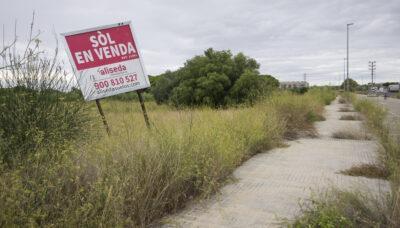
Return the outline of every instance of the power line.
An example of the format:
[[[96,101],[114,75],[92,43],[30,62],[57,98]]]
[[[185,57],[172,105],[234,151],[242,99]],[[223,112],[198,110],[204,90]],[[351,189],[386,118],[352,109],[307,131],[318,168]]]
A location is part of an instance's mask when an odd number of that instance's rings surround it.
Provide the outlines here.
[[[369,61],[369,70],[371,70],[371,85],[375,84],[374,83],[374,72],[376,69],[376,61]]]

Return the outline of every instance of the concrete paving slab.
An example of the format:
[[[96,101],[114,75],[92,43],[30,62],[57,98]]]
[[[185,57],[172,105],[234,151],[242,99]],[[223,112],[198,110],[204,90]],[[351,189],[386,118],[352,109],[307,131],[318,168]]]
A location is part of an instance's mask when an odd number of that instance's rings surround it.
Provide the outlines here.
[[[389,183],[386,181],[361,177],[353,177],[340,174],[339,172],[354,165],[365,163],[373,163],[377,161],[377,151],[380,145],[375,141],[351,140],[341,140],[330,138],[334,131],[343,130],[366,131],[361,121],[344,121],[339,119],[342,114],[338,112],[339,108],[344,106],[336,101],[326,107],[326,121],[317,123],[316,128],[319,134],[319,138],[306,138],[288,142],[289,147],[277,148],[267,152],[256,155],[235,170],[233,174],[237,181],[222,188],[220,192],[210,199],[200,203],[196,202],[189,205],[181,212],[166,218],[163,227],[280,227],[283,218],[292,218],[300,212],[300,202],[309,198],[312,193],[326,190],[332,186],[342,189],[357,189],[377,192],[389,190]]]

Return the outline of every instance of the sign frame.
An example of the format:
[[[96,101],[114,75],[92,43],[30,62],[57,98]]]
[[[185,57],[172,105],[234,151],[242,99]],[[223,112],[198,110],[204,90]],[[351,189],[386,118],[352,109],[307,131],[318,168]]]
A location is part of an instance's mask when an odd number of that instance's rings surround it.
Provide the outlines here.
[[[120,94],[129,92],[142,90],[151,87],[150,81],[148,76],[146,72],[145,65],[142,57],[142,53],[139,47],[140,47],[134,28],[132,26],[131,21],[122,22],[105,25],[92,27],[90,28],[73,31],[71,32],[61,33],[63,46],[66,52],[78,85],[81,91],[84,96],[85,101],[90,101],[107,97],[114,96]],[[85,96],[85,92],[83,91],[81,86],[80,81],[82,77],[89,77],[89,75],[85,75],[86,69],[78,70],[68,44],[66,37],[80,34],[90,32],[94,32],[100,30],[114,28],[122,26],[126,26],[125,25],[129,26],[136,49],[138,56],[137,61],[138,59],[144,79],[145,84],[134,89],[114,94],[106,94],[102,96],[95,98],[90,96],[92,95]],[[128,61],[134,61],[132,60],[125,60]],[[123,60],[118,62],[124,62]]]
[[[100,99],[107,97],[113,96],[124,93],[136,91],[139,99],[147,128],[150,129],[150,123],[145,106],[144,101],[142,94],[143,90],[151,86],[149,78],[146,71],[142,56],[142,53],[139,47],[139,42],[135,34],[136,34],[131,24],[131,21],[123,22],[93,27],[60,34],[62,37],[62,41],[70,63],[73,70],[74,75],[78,85],[86,101],[90,101],[95,100],[99,112],[102,118],[108,136],[110,136],[111,132],[106,119],[102,108],[100,103]],[[129,26],[130,32],[132,36],[132,40],[139,58],[118,61],[93,67],[88,67],[82,70],[78,70],[71,51],[67,41],[67,36],[71,36],[85,33],[124,26]],[[128,61],[133,61],[135,60],[138,59],[140,66],[141,70],[143,74],[145,84],[134,89],[129,90],[112,94],[106,94],[102,96],[96,97],[89,99],[91,94],[89,94],[86,98],[85,93],[82,89],[80,82],[81,78],[85,76],[85,72],[89,69]],[[111,44],[111,39],[109,35],[108,37]]]

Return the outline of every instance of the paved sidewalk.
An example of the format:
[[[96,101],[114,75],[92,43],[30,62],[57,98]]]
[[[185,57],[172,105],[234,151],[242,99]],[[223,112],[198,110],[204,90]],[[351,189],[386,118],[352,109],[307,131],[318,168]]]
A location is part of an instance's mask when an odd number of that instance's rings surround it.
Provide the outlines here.
[[[364,131],[361,121],[343,121],[339,119],[342,113],[337,112],[343,105],[336,102],[326,107],[326,121],[316,123],[316,127],[321,137],[302,139],[289,142],[289,147],[276,149],[256,155],[235,170],[234,175],[237,181],[222,188],[220,192],[209,200],[201,203],[193,203],[181,212],[166,219],[168,227],[270,227],[279,226],[282,218],[292,218],[299,213],[299,202],[309,198],[312,192],[319,192],[333,186],[341,188],[353,188],[370,189],[377,192],[388,188],[388,183],[381,180],[347,176],[337,173],[341,170],[347,169],[356,164],[365,163],[373,163],[376,159],[377,143],[373,141],[339,140],[331,138],[332,132],[349,129],[359,131]]]

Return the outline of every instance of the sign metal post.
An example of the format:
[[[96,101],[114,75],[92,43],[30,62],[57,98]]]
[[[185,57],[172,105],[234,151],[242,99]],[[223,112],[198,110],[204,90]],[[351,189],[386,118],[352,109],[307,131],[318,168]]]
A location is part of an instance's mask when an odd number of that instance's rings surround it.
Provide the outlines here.
[[[98,99],[94,100],[96,101],[96,104],[99,112],[102,118],[103,123],[105,127],[106,131],[109,137],[111,133],[110,130],[109,126],[106,119],[100,103],[100,100]]]
[[[143,113],[147,128],[151,129],[150,128],[150,124],[149,120],[145,106],[144,101],[142,94],[142,91],[138,90],[136,91],[138,96],[141,107]]]
[[[137,92],[147,127],[150,128],[150,124],[144,103],[143,95],[141,94],[143,89],[150,87],[150,82],[148,76],[145,72],[142,56],[138,47],[136,38],[130,22],[123,22],[114,24],[76,31],[62,34],[65,48],[81,91],[86,101],[95,101],[108,135],[110,135],[110,130],[100,103],[100,99],[111,96],[133,91]]]

